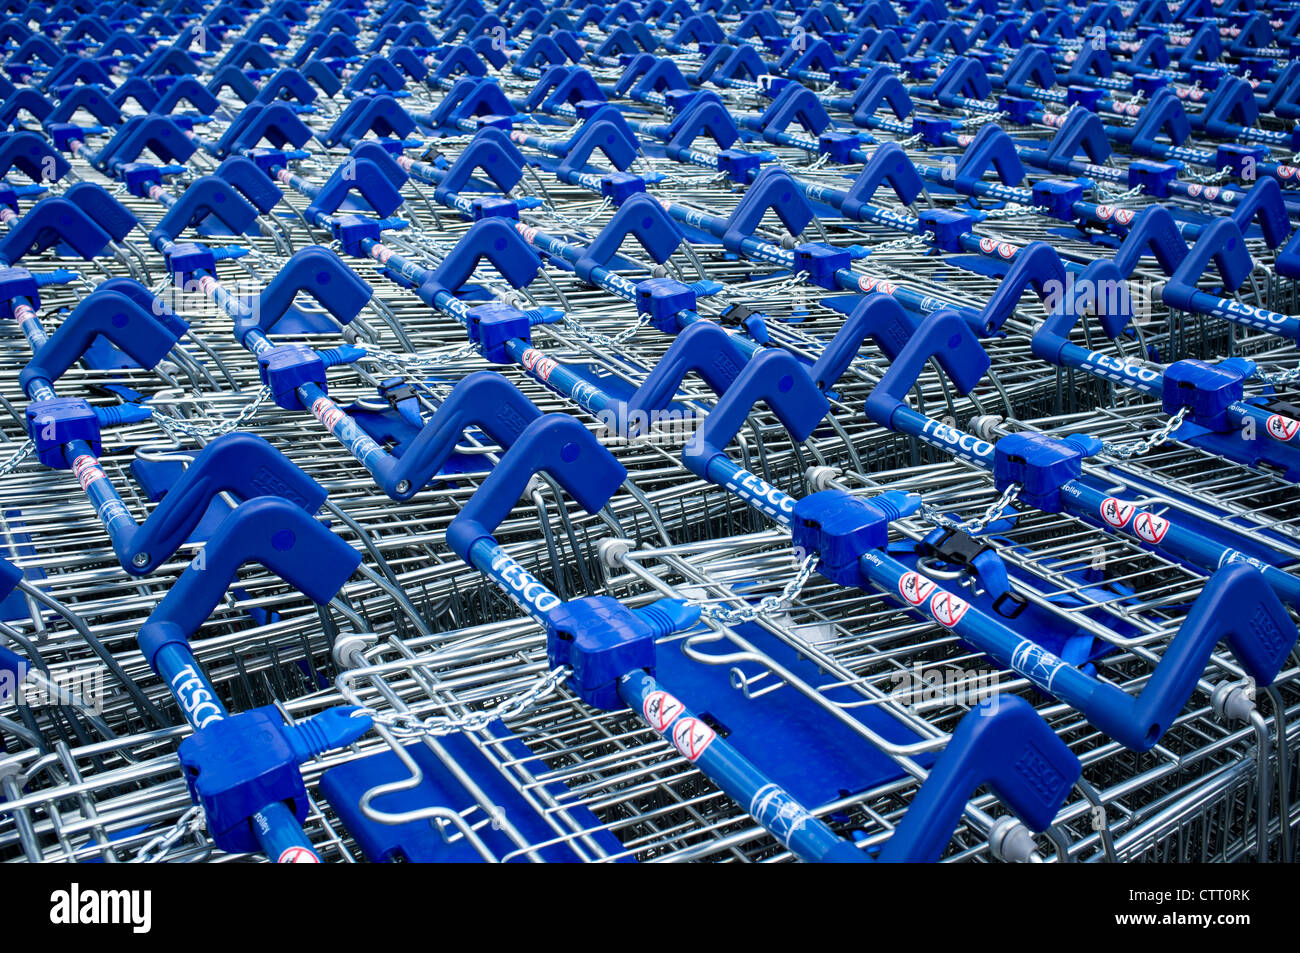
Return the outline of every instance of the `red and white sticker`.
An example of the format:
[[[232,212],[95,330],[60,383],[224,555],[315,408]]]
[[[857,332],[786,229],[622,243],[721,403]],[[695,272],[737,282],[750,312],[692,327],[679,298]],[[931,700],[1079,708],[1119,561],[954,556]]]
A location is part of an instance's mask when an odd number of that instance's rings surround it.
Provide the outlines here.
[[[73,462],[72,469],[83,490],[88,490],[90,485],[106,477],[105,473],[93,456],[83,455],[76,458]]]
[[[1194,183],[1187,186],[1187,192],[1190,197],[1199,197],[1203,190],[1203,186],[1199,184]]]
[[[905,573],[900,577],[898,585],[900,594],[905,601],[914,606],[919,606],[927,600],[937,587],[934,582],[915,572],[910,571]]]
[[[643,713],[645,721],[661,733],[665,732],[672,724],[685,710],[684,704],[665,691],[654,691],[647,695],[643,704]]]
[[[1276,170],[1279,177],[1284,179],[1288,179],[1295,175],[1297,171],[1295,167],[1288,165],[1279,165]]]
[[[1120,208],[1116,210],[1115,217],[1116,222],[1123,225],[1129,224],[1135,218],[1135,212],[1131,209]]]
[[[544,382],[548,381],[550,375],[558,366],[558,362],[535,349],[530,348],[525,350],[522,356],[522,365],[529,370],[539,379]]]
[[[1283,442],[1290,441],[1300,429],[1300,422],[1278,414],[1273,414],[1266,420],[1266,429],[1269,435],[1275,439]]]
[[[314,416],[328,429],[333,431],[334,427],[345,417],[343,412],[333,401],[326,397],[319,397],[313,403],[311,409]]]
[[[1009,260],[1014,256],[1016,249],[1014,245],[1006,242],[1001,242],[985,237],[980,237],[979,242],[981,251],[986,254],[996,254],[1005,259]]]
[[[1097,205],[1096,216],[1103,221],[1109,220],[1115,212],[1115,207],[1108,205]]]
[[[1143,512],[1138,514],[1133,523],[1133,531],[1141,539],[1152,544],[1157,544],[1162,541],[1170,526],[1170,521],[1166,519],[1147,512]]]
[[[679,719],[673,729],[673,743],[682,755],[692,762],[696,761],[716,738],[716,732],[704,722],[693,717]]]
[[[941,590],[932,597],[930,603],[930,611],[933,617],[942,625],[948,628],[954,627],[968,611],[969,603],[949,592]]]
[[[1133,515],[1136,508],[1135,504],[1111,497],[1102,500],[1099,510],[1102,519],[1108,524],[1118,528],[1124,528],[1129,522]]]
[[[308,848],[300,846],[291,846],[283,851],[277,859],[277,863],[311,863],[318,864],[322,861],[313,851]]]
[[[859,287],[865,293],[876,291],[889,295],[893,295],[898,289],[898,285],[892,282],[880,278],[868,276],[863,276],[859,278]]]

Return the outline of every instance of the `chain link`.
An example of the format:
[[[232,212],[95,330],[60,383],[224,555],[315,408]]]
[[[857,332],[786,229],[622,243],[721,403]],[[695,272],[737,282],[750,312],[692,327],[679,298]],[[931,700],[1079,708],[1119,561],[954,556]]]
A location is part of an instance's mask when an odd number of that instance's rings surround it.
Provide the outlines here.
[[[202,809],[196,805],[189,808],[168,831],[149,840],[136,854],[130,863],[159,863],[170,852],[181,838],[190,833],[197,833],[205,828],[206,822]]]
[[[427,355],[393,352],[365,345],[365,359],[370,359],[379,364],[392,367],[419,370],[432,370],[477,353],[477,347],[471,343],[449,352],[431,355]]]
[[[908,248],[929,244],[924,237],[913,234],[879,244],[870,246],[870,251],[873,255],[878,252],[892,250]]]
[[[377,724],[383,725],[398,737],[441,736],[463,731],[467,732],[480,731],[498,719],[505,721],[522,714],[543,698],[551,694],[573,672],[569,667],[561,666],[551,671],[527,690],[491,708],[461,716],[432,716],[421,718],[413,712],[382,712],[367,708],[358,708],[353,717],[368,716]]]
[[[612,336],[588,329],[581,323],[566,313],[562,320],[563,326],[571,333],[589,343],[603,347],[618,349],[624,341],[648,325],[650,318],[648,314],[642,316],[640,320]]]
[[[1256,372],[1251,379],[1260,381],[1266,384],[1277,386],[1290,384],[1300,379],[1300,367],[1286,371],[1269,374],[1261,372]]]
[[[810,273],[804,271],[797,271],[781,280],[778,284],[753,290],[747,288],[741,293],[736,294],[735,299],[742,302],[757,299],[768,299],[782,296],[803,286]]]
[[[1226,166],[1213,173],[1201,174],[1187,172],[1181,177],[1185,180],[1197,184],[1203,184],[1212,185],[1221,184],[1229,180],[1232,175],[1232,168]]]
[[[1115,443],[1107,442],[1103,444],[1103,451],[1114,458],[1127,459],[1143,455],[1168,441],[1181,424],[1189,411],[1188,407],[1182,407],[1166,424],[1146,439],[1123,443]]]
[[[708,604],[694,599],[688,604],[699,605],[702,613],[715,621],[728,625],[755,621],[760,617],[780,612],[787,608],[802,591],[815,571],[819,556],[815,552],[804,558],[797,573],[783,588],[779,596],[765,596],[757,603],[745,605],[739,608]]]
[[[1013,483],[976,519],[968,521],[957,520],[929,504],[921,504],[920,513],[925,520],[935,525],[957,530],[972,536],[979,535],[991,524],[1002,517],[1005,510],[1015,502],[1022,487],[1019,483]]]
[[[975,126],[981,126],[1000,121],[1008,117],[1010,114],[1006,112],[1001,111],[992,113],[967,113],[967,117],[956,124],[960,128],[969,128]]]
[[[580,218],[575,218],[566,214],[554,205],[550,201],[543,199],[542,209],[546,212],[551,219],[572,228],[580,228],[590,223],[598,218],[614,205],[609,197],[605,197],[599,206],[588,214]]]
[[[218,419],[209,418],[201,419],[190,419],[175,417],[153,408],[152,415],[154,420],[165,430],[174,436],[179,435],[208,439],[235,431],[248,422],[271,396],[272,390],[269,386],[263,386],[234,418]]]
[[[1014,217],[1035,216],[1040,214],[1040,210],[1032,206],[1027,206],[1012,202],[1007,204],[1004,208],[996,209],[980,210],[983,216],[990,219],[994,219]]]
[[[32,454],[35,448],[34,441],[29,438],[24,441],[10,458],[0,465],[0,477],[6,476],[13,472],[23,461]]]
[[[1138,196],[1144,193],[1143,187],[1139,186],[1134,187],[1121,192],[1113,192],[1106,188],[1098,181],[1094,186],[1094,190],[1098,197],[1102,198],[1107,204],[1116,204]]]

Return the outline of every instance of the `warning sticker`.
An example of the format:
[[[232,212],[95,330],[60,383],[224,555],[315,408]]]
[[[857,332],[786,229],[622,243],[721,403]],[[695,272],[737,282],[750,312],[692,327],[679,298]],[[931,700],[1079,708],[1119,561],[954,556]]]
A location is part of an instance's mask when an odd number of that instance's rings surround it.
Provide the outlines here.
[[[325,397],[319,397],[313,403],[311,409],[314,416],[328,429],[332,431],[337,424],[344,418],[344,414],[333,401]]]
[[[646,721],[660,733],[664,733],[685,710],[685,706],[673,696],[664,691],[654,691],[647,695],[643,704],[643,714]]]
[[[1170,521],[1166,519],[1147,512],[1143,512],[1138,514],[1133,523],[1133,532],[1141,539],[1149,543],[1155,544],[1161,542],[1169,529]]]
[[[106,475],[93,456],[83,455],[76,458],[73,462],[72,469],[83,490],[88,490],[91,484],[105,478]]]
[[[1135,504],[1117,499],[1118,498],[1109,497],[1103,500],[1099,508],[1100,515],[1105,522],[1117,528],[1124,528],[1129,522],[1133,515],[1136,508]]]
[[[951,593],[941,590],[932,597],[929,608],[932,615],[940,624],[948,628],[952,628],[959,622],[969,609],[969,603]]]
[[[910,571],[901,575],[898,586],[900,594],[905,601],[914,606],[918,606],[924,603],[931,595],[937,587],[935,583],[915,572]]]
[[[1266,420],[1266,429],[1269,435],[1279,441],[1290,441],[1300,429],[1300,421],[1295,420],[1278,414],[1273,414]]]
[[[682,755],[692,762],[696,761],[716,738],[716,732],[704,722],[693,717],[679,719],[673,729],[673,743]]]
[[[299,846],[291,846],[283,851],[277,859],[277,863],[321,863],[320,858],[311,850],[305,847]]]

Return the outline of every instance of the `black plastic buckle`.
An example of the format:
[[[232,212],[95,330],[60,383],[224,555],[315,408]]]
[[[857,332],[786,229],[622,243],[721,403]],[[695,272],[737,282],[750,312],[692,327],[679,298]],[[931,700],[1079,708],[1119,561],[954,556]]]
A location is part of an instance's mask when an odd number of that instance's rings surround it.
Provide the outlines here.
[[[398,410],[402,401],[413,399],[417,397],[416,388],[406,381],[399,378],[387,381],[380,385],[379,392],[394,410]]]
[[[741,326],[749,317],[760,312],[741,303],[735,303],[726,307],[719,315],[720,322],[727,326]]]
[[[946,563],[968,569],[972,568],[975,558],[990,547],[964,531],[950,527],[943,527],[943,534],[935,543],[926,545],[930,555]]]
[[[1020,615],[1028,605],[1028,599],[1009,590],[997,596],[992,606],[995,613],[1006,619],[1014,619]],[[1006,603],[1012,604],[1010,609],[1003,608]]]

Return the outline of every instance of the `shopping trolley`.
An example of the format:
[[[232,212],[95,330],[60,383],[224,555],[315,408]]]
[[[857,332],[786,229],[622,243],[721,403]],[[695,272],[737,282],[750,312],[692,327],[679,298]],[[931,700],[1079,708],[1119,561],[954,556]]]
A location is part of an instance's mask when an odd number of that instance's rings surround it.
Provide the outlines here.
[[[1232,859],[1291,855],[1294,643],[1289,444],[1294,288],[1289,117],[1298,73],[1273,63],[1295,29],[1255,17],[1181,34],[1149,6],[1052,18],[992,9],[768,9],[477,4],[300,7],[289,0],[266,12],[147,16],[116,34],[57,11],[44,24],[9,19],[0,165],[33,181],[0,193],[15,364],[1,376],[13,454],[0,485],[12,588],[3,625],[6,670],[57,704],[8,710],[0,841],[14,859],[201,859],[258,853],[282,860]],[[1117,309],[1077,321],[1072,284],[1101,281],[1148,293],[1139,322]],[[1200,645],[1151,726],[1120,718],[1189,642]],[[281,751],[263,788],[233,756],[253,730]],[[1259,607],[1255,636],[1204,627],[1225,598]],[[1091,513],[1063,513],[1052,491],[1103,480],[1110,492]],[[100,704],[59,686],[65,670],[104,672]],[[1244,420],[1273,435],[1263,451],[1235,433]],[[1087,707],[1082,685],[1106,685],[1107,713]],[[234,583],[227,596],[205,581],[209,559]],[[1179,543],[1183,519],[1214,544]],[[938,344],[981,354],[964,368]],[[899,407],[931,422],[900,427]]]

